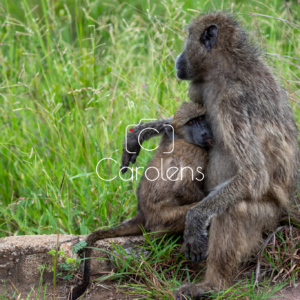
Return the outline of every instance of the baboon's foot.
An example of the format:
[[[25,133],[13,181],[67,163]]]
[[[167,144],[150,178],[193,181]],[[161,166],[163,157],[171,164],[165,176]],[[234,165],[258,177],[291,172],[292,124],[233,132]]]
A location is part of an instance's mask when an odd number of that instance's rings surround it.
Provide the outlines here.
[[[203,284],[186,283],[188,284],[181,285],[176,291],[174,295],[176,300],[184,300],[191,299],[195,300],[198,299],[204,299],[211,295],[212,290],[209,287],[202,283]]]

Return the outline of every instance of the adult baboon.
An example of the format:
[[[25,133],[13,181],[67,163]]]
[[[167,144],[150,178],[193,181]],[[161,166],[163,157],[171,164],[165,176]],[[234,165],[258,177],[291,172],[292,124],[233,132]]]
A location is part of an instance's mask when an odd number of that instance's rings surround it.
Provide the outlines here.
[[[169,233],[178,233],[183,232],[184,228],[186,214],[189,209],[205,196],[203,192],[203,180],[208,158],[207,147],[211,144],[212,138],[211,132],[206,121],[205,110],[201,105],[194,103],[183,103],[181,107],[177,110],[171,123],[165,123],[164,130],[165,133],[160,142],[159,147],[146,169],[141,179],[138,189],[138,210],[136,215],[115,228],[104,230],[99,230],[92,233],[87,237],[87,247],[91,247],[98,240],[106,238],[142,234],[142,226],[148,232],[155,232],[159,231],[158,235]],[[89,283],[90,269],[90,259],[84,261],[85,262],[83,283],[72,291],[71,299],[77,299],[85,290]],[[85,249],[80,253],[87,257],[91,257],[91,249]]]
[[[187,284],[180,287],[175,294],[177,298],[184,295],[196,298],[205,295],[208,290],[217,290],[228,284],[241,259],[250,254],[259,244],[263,230],[272,228],[277,222],[281,213],[287,209],[296,180],[298,147],[297,142],[297,131],[292,112],[287,101],[287,94],[280,86],[263,60],[260,51],[248,41],[245,31],[227,14],[220,12],[203,15],[194,20],[188,28],[189,35],[186,41],[184,50],[176,59],[177,78],[184,80],[190,80],[189,95],[191,102],[202,103],[207,110],[207,115],[214,137],[214,146],[211,151],[206,174],[205,189],[210,192],[206,198],[187,212],[184,236],[186,247],[186,257],[195,261],[203,258],[207,252],[207,268],[204,282],[198,284]],[[139,134],[137,128],[129,137],[128,150],[138,152],[139,146],[135,137]],[[136,157],[124,151],[122,158],[123,166],[128,165],[130,160],[135,161]],[[160,129],[162,120],[156,124],[152,123],[151,127]],[[210,223],[209,242],[207,236],[207,228]]]

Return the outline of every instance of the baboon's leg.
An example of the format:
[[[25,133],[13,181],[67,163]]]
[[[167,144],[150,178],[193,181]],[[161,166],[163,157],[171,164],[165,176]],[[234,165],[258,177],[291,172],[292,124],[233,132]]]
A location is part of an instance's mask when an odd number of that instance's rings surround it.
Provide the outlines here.
[[[265,229],[270,229],[275,226],[279,216],[280,210],[274,203],[254,203],[242,201],[234,207],[229,207],[223,214],[213,217],[209,233],[209,241],[207,255],[207,268],[204,281],[198,284],[186,284],[181,286],[176,293],[176,298],[180,300],[180,293],[186,296],[190,296],[194,299],[204,296],[207,291],[215,290],[219,290],[227,286],[230,282],[241,261],[251,254],[254,250],[258,248],[262,238],[262,231]]]
[[[280,210],[274,203],[256,203],[243,201],[234,207],[230,207],[227,211],[220,215],[213,218],[209,235],[209,241],[207,261],[207,268],[205,280],[211,284],[215,289],[219,288],[223,285],[229,284],[241,261],[251,254],[259,246],[262,239],[262,230],[273,228],[276,224],[279,216]]]
[[[166,233],[182,233],[184,230],[185,222],[185,218],[187,213],[189,209],[196,205],[199,202],[196,202],[191,204],[180,206],[171,207],[167,206],[163,206],[157,210],[155,214],[150,214],[150,217],[146,218],[145,228],[147,232],[155,232],[159,231],[160,233],[155,234],[156,236],[165,234]]]

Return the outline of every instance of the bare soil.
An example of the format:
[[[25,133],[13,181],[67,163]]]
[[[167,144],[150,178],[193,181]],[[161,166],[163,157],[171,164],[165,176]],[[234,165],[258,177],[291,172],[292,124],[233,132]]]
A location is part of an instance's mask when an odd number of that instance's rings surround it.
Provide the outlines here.
[[[272,299],[277,300],[299,300],[300,298],[300,286],[299,286],[295,288],[291,287],[285,288],[281,290],[276,293],[276,297],[277,295],[278,297]]]
[[[65,285],[57,285],[56,290],[56,297],[54,298],[53,290],[53,286],[50,284],[45,285],[44,284],[39,294],[36,288],[29,285],[23,285],[15,287],[10,284],[5,287],[1,283],[0,288],[0,299],[11,300],[21,300],[25,299],[32,300],[40,299],[42,300],[47,299],[51,300],[66,299],[66,294],[69,289],[69,287]],[[130,300],[142,298],[142,295],[136,294],[128,294],[128,289],[122,287],[118,289],[116,281],[105,281],[100,283],[93,283],[89,288],[85,296],[82,300],[97,300],[101,299],[106,300]],[[300,300],[300,286],[296,287],[297,288],[289,287],[285,288],[277,292],[275,297],[274,295],[271,299],[276,300]],[[44,297],[44,290],[47,286],[45,299]],[[32,291],[29,297],[28,296],[31,290]],[[16,296],[14,298],[13,296],[15,292]],[[19,299],[18,294],[21,294]],[[16,288],[18,292],[16,294]],[[37,298],[38,293],[39,297]]]
[[[66,299],[66,295],[70,288],[69,286],[57,284],[56,289],[56,297],[54,297],[53,288],[53,284],[47,284],[43,285],[40,292],[38,292],[37,288],[31,285],[24,285],[26,284],[15,286],[9,284],[5,286],[1,284],[0,287],[0,299],[11,300],[34,300],[39,299],[43,300]],[[106,281],[99,283],[93,283],[89,288],[86,294],[82,300],[97,300],[101,299],[106,300],[126,300],[139,299],[142,295],[134,294],[128,294],[128,289],[122,288],[117,289],[117,281]],[[46,297],[44,297],[44,291],[46,287]],[[18,297],[19,294],[21,294],[19,298]],[[31,295],[28,297],[29,293]],[[39,296],[37,299],[37,294]]]

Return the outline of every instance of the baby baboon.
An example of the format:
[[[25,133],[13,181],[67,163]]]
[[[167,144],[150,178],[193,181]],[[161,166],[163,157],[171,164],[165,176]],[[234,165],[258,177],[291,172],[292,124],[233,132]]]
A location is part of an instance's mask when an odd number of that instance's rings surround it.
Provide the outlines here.
[[[186,247],[186,256],[194,261],[202,259],[207,250],[207,266],[205,280],[199,284],[187,284],[180,287],[175,294],[178,299],[183,295],[197,298],[205,295],[208,290],[217,290],[228,284],[240,261],[252,252],[259,244],[263,230],[272,228],[277,222],[281,213],[287,209],[295,185],[298,160],[297,131],[293,115],[288,103],[287,94],[280,86],[263,60],[260,51],[248,41],[246,33],[230,15],[221,12],[202,15],[193,21],[188,28],[189,35],[186,41],[184,51],[176,59],[177,78],[184,80],[190,80],[189,95],[191,102],[202,103],[207,110],[207,116],[214,138],[214,146],[210,153],[206,175],[205,190],[212,191],[203,200],[187,212],[184,236]],[[139,150],[138,144],[131,135],[129,151]],[[132,159],[131,155],[123,152],[122,161],[124,166]],[[209,242],[207,236],[207,228],[210,224]],[[161,127],[161,120],[156,128]],[[138,135],[137,128],[133,134]],[[152,128],[156,127],[153,123]]]
[[[160,234],[171,233],[179,233],[184,231],[185,217],[188,210],[205,196],[203,192],[203,180],[208,158],[208,154],[206,148],[211,144],[212,138],[211,132],[206,121],[205,110],[201,105],[194,103],[183,103],[181,107],[177,110],[171,124],[165,124],[165,133],[162,138],[158,149],[153,158],[148,165],[141,179],[138,189],[138,210],[136,215],[115,228],[104,230],[99,230],[92,233],[87,237],[87,247],[91,247],[98,240],[106,238],[142,234],[142,227],[148,232],[155,232],[160,231]],[[89,258],[85,263],[83,283],[75,288],[72,293],[72,299],[77,299],[85,290],[89,283],[90,263]],[[91,249],[84,249],[85,257],[91,257]]]

